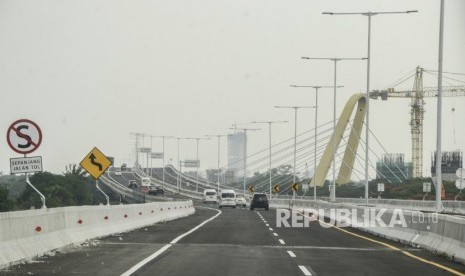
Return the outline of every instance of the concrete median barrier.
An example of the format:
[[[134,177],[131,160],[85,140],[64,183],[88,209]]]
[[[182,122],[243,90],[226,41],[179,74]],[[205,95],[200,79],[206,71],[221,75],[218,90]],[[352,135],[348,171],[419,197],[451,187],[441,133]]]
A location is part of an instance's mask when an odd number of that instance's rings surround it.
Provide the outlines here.
[[[195,212],[192,201],[163,202],[127,205],[99,206],[87,206],[56,208],[0,213],[0,269],[16,263],[42,255],[52,250],[75,244],[79,244],[91,239],[128,231],[163,221],[172,220],[190,215]]]

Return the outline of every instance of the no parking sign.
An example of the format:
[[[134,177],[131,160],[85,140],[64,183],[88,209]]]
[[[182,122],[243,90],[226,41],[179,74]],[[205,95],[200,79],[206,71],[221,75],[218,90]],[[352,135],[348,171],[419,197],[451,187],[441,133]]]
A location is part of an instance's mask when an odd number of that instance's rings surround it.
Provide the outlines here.
[[[18,153],[23,154],[27,154],[32,152],[36,150],[40,146],[42,139],[42,134],[41,130],[37,124],[30,120],[26,119],[20,119],[11,124],[8,129],[7,134],[7,138],[8,144],[12,150]]]

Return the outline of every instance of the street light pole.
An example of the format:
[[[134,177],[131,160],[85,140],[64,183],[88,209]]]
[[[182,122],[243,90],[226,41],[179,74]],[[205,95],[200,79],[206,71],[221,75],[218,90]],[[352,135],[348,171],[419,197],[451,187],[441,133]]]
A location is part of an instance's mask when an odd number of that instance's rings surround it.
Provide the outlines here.
[[[272,147],[271,125],[274,123],[286,123],[289,121],[264,121],[260,122],[254,121],[251,123],[258,124],[268,124],[269,130],[269,196],[271,199],[272,195]]]
[[[437,133],[436,156],[436,175],[437,179],[436,182],[436,212],[439,213],[442,209],[441,195],[442,187],[442,147],[441,139],[442,135],[442,84],[443,62],[443,46],[444,24],[444,11],[445,1],[441,0],[440,7],[440,19],[439,42],[438,67],[438,90],[437,113]]]
[[[217,168],[217,191],[219,194],[220,190],[220,138],[222,137],[229,136],[227,135],[205,135],[208,137],[217,137],[218,139],[218,147]]]
[[[191,139],[196,139],[196,157],[198,164],[199,165],[200,165],[199,156],[199,140],[203,139],[208,140],[210,140],[210,138],[204,138],[196,137]],[[199,166],[197,166],[196,171],[196,191],[198,191],[198,184],[199,178],[198,176]]]
[[[163,150],[162,159],[162,163],[163,167],[162,172],[162,178],[163,184],[165,181],[165,138],[175,138],[172,136],[153,136],[152,134],[151,138],[162,138],[162,152]]]
[[[294,152],[293,171],[293,186],[296,182],[296,151],[297,131],[297,113],[298,109],[305,108],[315,108],[315,106],[275,106],[275,108],[283,108],[294,109],[295,117],[295,122],[294,141]],[[296,192],[293,189],[293,199],[295,199]]]
[[[333,86],[307,86],[295,85],[291,85],[291,87],[301,88],[305,88],[309,87],[315,89],[315,120],[314,141],[314,172],[313,179],[316,179],[317,171],[317,136],[318,116],[318,90],[322,88],[333,88]],[[316,181],[314,181],[313,193],[314,195],[314,200],[316,203]],[[341,88],[345,86],[343,86],[338,86],[335,88]]]
[[[403,14],[414,13],[419,12],[416,10],[410,10],[406,11],[384,12],[366,12],[344,13],[324,12],[321,14],[328,15],[362,15],[368,17],[368,35],[367,58],[367,78],[366,101],[366,123],[365,152],[365,202],[368,206],[369,189],[368,184],[369,150],[369,102],[370,80],[370,74],[371,52],[371,17],[376,15],[395,14]]]
[[[306,57],[302,57],[302,59],[315,60],[329,60],[334,62],[334,83],[333,87],[334,89],[333,96],[334,100],[333,113],[333,173],[332,171],[333,177],[333,182],[331,187],[330,196],[330,201],[335,201],[336,193],[336,180],[335,175],[336,151],[337,153],[335,131],[336,127],[336,94],[338,86],[337,85],[337,63],[338,61],[347,60],[365,60],[368,58],[320,58]]]
[[[183,139],[188,139],[190,138],[176,137],[171,137],[169,138],[176,139],[177,139],[177,154],[178,168],[179,172],[178,174],[177,183],[178,191],[179,191],[181,184],[181,168],[180,151],[180,140]]]

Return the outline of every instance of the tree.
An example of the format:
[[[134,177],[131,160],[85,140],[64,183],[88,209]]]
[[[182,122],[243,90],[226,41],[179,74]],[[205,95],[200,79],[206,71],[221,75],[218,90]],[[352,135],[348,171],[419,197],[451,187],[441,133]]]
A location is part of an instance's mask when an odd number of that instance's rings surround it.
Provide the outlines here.
[[[84,178],[88,176],[87,172],[79,165],[75,164],[68,164],[65,168],[65,172],[63,172],[63,175],[67,176],[72,175],[82,178]]]
[[[14,205],[13,201],[9,200],[8,197],[8,193],[9,193],[8,189],[5,188],[0,186],[0,212],[5,212],[13,210],[14,206]]]
[[[35,173],[30,179],[31,183],[46,197],[46,203],[47,207],[77,206],[80,205],[89,205],[97,203],[94,194],[94,190],[92,183],[88,177],[84,176],[76,169],[74,173],[70,173],[63,175],[57,175],[47,172]],[[24,209],[29,209],[33,206],[36,208],[40,208],[42,204],[39,196],[32,188],[28,186],[17,200],[18,205]]]

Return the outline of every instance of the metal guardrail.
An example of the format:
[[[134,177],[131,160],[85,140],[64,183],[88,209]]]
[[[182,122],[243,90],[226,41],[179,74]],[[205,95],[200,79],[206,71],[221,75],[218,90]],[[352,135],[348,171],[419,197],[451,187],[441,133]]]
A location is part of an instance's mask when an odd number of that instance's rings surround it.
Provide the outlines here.
[[[217,190],[218,186],[217,184],[206,181],[202,179],[197,180],[197,179],[187,174],[178,171],[175,167],[171,165],[166,165],[171,169],[175,172],[175,173],[180,175],[184,178],[197,184],[201,186],[203,186],[209,189],[213,189]],[[228,186],[220,184],[220,189],[226,189],[233,190],[238,194],[242,194],[244,190],[241,190]]]
[[[174,186],[174,185],[169,183],[163,182],[155,178],[148,176],[146,173],[139,169],[135,169],[134,172],[138,177],[150,177],[151,181],[151,183],[161,185],[163,185],[164,188],[172,193],[177,194],[191,198],[201,200],[203,197],[203,193],[198,192],[185,189],[181,187]]]
[[[171,201],[174,199],[167,197],[159,197],[147,195],[145,194],[131,189],[105,175],[102,175],[99,180],[109,188],[111,189],[122,196],[122,197],[131,199],[137,202],[152,202],[167,201]]]

